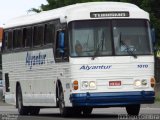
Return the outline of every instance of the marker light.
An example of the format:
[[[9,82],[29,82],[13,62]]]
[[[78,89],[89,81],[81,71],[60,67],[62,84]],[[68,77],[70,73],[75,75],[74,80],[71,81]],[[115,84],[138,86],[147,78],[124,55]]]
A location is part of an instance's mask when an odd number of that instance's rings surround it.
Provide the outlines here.
[[[74,90],[78,90],[78,81],[76,80],[74,81],[73,82],[73,88]]]
[[[150,81],[151,87],[155,87],[155,85],[156,83],[154,78],[151,78]]]
[[[141,81],[140,80],[136,80],[134,83],[134,84],[136,87],[140,87],[141,85]]]

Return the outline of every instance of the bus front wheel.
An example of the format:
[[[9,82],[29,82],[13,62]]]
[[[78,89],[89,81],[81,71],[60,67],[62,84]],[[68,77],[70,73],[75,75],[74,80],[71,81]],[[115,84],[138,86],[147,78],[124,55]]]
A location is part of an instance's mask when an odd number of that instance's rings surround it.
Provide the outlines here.
[[[38,115],[40,111],[40,108],[38,107],[29,107],[29,111],[30,115]]]
[[[93,108],[89,107],[86,107],[82,109],[83,113],[84,116],[88,116],[91,115]]]
[[[70,114],[69,110],[71,109],[66,107],[65,106],[64,97],[62,85],[61,87],[60,85],[58,99],[58,103],[60,111],[61,116],[65,117],[69,115]]]
[[[139,113],[140,109],[140,104],[136,104],[138,105],[130,105],[126,106],[126,110],[129,116],[130,115],[136,115],[136,117]]]

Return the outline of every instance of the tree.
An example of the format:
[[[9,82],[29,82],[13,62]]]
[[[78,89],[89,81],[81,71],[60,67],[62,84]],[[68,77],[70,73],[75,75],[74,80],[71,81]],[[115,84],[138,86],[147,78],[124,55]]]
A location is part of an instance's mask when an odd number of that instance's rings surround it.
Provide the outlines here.
[[[78,3],[88,2],[101,1],[107,1],[105,0],[47,0],[48,4],[44,5],[45,4],[41,4],[40,9],[32,8],[28,11],[31,12],[31,11],[34,12],[39,13],[37,12],[45,11],[57,8],[62,7],[68,5],[70,5]]]
[[[113,0],[112,1],[114,1],[122,2],[126,2],[135,4],[146,11],[150,13],[151,22],[152,26],[156,29],[156,33],[157,39],[158,41],[160,38],[160,6],[159,8],[160,4],[160,1],[158,0]],[[47,0],[48,4],[44,5],[43,3],[40,7],[40,9],[37,9],[33,8],[28,11],[38,12],[45,11],[61,7],[68,5],[74,4],[77,3],[89,2],[98,1],[111,1],[109,0]],[[160,40],[158,43],[159,47],[160,45]]]

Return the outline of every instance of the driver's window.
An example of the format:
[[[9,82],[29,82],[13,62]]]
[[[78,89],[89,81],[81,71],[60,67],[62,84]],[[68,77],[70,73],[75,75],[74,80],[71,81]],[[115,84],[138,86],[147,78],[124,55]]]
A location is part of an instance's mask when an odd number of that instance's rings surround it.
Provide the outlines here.
[[[65,30],[59,30],[61,31],[57,31],[56,36],[56,42],[55,57],[55,61],[58,62],[67,62],[69,57],[68,50],[68,42],[67,35]]]

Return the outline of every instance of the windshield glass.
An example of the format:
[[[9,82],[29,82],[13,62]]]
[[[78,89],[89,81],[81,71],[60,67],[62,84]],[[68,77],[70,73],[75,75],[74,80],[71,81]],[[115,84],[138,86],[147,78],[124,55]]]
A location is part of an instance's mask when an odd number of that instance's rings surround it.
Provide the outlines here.
[[[128,55],[128,51],[132,52],[134,54],[151,54],[152,49],[151,46],[151,37],[149,36],[150,34],[148,22],[147,22],[143,20],[114,20],[112,21],[113,31],[113,35],[115,50],[115,54],[118,55]]]
[[[94,20],[74,21],[70,23],[69,22],[69,26],[70,32],[69,30],[70,48],[70,56],[73,57],[77,57],[75,56],[82,57],[80,56],[87,57],[105,56],[118,55],[145,55],[152,54],[151,41],[149,25],[147,21],[145,20],[121,20],[117,19],[119,20]]]
[[[112,55],[111,38],[110,22],[108,21],[103,20],[99,21],[83,21],[72,22],[71,27],[70,38],[71,44],[71,48],[70,50],[71,56],[92,56],[94,55],[96,51],[100,51],[98,52],[98,56],[101,56]]]

